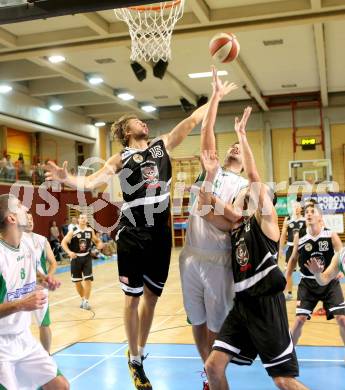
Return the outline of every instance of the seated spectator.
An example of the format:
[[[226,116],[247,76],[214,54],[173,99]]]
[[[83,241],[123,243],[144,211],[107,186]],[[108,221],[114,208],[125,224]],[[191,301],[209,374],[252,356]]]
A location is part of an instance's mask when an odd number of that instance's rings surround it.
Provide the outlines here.
[[[110,233],[102,232],[104,233],[100,233],[99,232],[101,241],[105,244],[104,245],[102,252],[107,256],[111,256],[113,255],[117,252],[116,248],[116,245],[114,241],[109,234]]]
[[[77,227],[78,223],[78,221],[77,217],[72,217],[71,222],[68,226],[68,231],[72,230]]]
[[[5,169],[5,178],[10,181],[15,181],[16,179],[16,172],[15,167],[11,160],[11,155],[7,154],[6,156]]]

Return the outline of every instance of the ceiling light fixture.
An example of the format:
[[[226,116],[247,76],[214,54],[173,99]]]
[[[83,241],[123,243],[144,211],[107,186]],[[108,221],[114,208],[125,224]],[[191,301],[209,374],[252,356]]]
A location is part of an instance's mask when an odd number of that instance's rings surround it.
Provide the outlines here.
[[[98,85],[104,82],[103,78],[101,76],[94,74],[91,75],[87,75],[86,78],[88,82],[92,85]]]
[[[142,105],[141,108],[144,112],[150,113],[156,111],[157,109],[157,108],[151,105]]]
[[[49,105],[49,109],[52,111],[56,111],[55,112],[59,111],[64,107],[61,104],[57,103],[53,103]]]
[[[60,63],[65,61],[67,59],[64,56],[60,55],[51,55],[53,56],[49,56],[48,59],[51,63]]]
[[[9,92],[12,91],[13,88],[11,88],[13,87],[7,84],[0,84],[0,93],[4,94]]]
[[[189,72],[188,77],[192,79],[199,78],[203,78],[212,77],[212,72],[200,72],[198,73],[190,73]],[[224,70],[218,70],[217,73],[218,76],[224,76],[228,75],[228,72]]]
[[[120,93],[118,93],[117,96],[118,97],[123,100],[126,101],[133,100],[134,98],[134,96],[128,93],[124,92]]]
[[[106,125],[107,124],[103,121],[96,121],[94,124],[94,126],[98,127],[102,127]]]

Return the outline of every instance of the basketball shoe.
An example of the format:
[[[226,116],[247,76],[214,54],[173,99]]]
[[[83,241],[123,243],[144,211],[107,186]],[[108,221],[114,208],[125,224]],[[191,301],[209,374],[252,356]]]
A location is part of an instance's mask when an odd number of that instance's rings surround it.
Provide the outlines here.
[[[127,351],[128,363],[129,371],[134,385],[137,390],[152,390],[152,388],[151,384],[149,380],[146,376],[142,363],[132,362],[130,360],[130,355],[129,350]]]

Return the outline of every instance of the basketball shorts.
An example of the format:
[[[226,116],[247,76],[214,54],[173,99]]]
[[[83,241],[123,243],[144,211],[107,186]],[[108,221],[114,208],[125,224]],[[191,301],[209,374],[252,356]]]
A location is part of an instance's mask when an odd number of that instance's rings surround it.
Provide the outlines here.
[[[118,261],[118,270],[121,287],[126,295],[135,296],[139,296],[143,294],[144,285],[152,291],[157,296],[161,295],[167,278],[170,264],[171,248],[172,243],[171,238],[171,231],[168,226],[150,227],[144,227],[122,226],[119,230],[116,237]]]
[[[87,256],[80,256],[74,259],[71,259],[71,278],[73,282],[79,282],[83,280],[88,280],[93,281],[92,264],[92,259],[90,255],[85,255]]]
[[[232,356],[232,362],[241,365],[251,365],[258,354],[264,366],[269,375],[273,377],[281,376],[286,377],[295,377],[299,375],[299,370],[297,358],[289,330],[287,314],[284,294],[281,293],[273,296],[251,297],[247,300],[239,300],[235,299],[234,307],[227,317],[213,346],[213,350],[221,351]]]
[[[56,364],[52,357],[45,351],[40,343],[34,338],[29,330],[17,335],[0,335],[0,388],[11,389],[35,390],[39,387],[45,385],[59,375],[58,369]]]
[[[344,298],[339,281],[335,280],[331,281],[327,286],[320,286],[314,279],[302,278],[299,284],[297,292],[297,297],[296,316],[304,315],[310,319],[313,311],[319,301],[323,302],[323,306],[326,311],[327,320],[333,319],[335,315],[345,315],[345,305]]]
[[[192,248],[186,246],[181,252],[179,261],[180,265],[180,273],[183,296],[184,305],[188,318],[193,325],[200,325],[206,323],[209,330],[215,333],[218,333],[226,317],[233,305],[234,293],[234,285],[230,257],[230,252],[219,255],[216,260],[220,260],[218,263],[208,260],[206,256],[203,256]],[[224,257],[224,261],[221,261],[220,257]]]

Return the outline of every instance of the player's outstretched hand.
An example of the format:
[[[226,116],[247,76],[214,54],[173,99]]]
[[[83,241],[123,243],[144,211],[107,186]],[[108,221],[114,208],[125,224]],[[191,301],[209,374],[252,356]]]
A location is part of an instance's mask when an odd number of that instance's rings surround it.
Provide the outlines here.
[[[311,259],[307,261],[306,266],[309,271],[313,274],[318,274],[323,272],[324,266],[319,263],[316,258],[311,258]]]
[[[47,296],[43,289],[38,286],[37,286],[36,290],[22,298],[21,301],[21,310],[24,311],[32,311],[43,308],[45,304],[47,301]]]
[[[213,78],[212,85],[213,89],[213,93],[218,94],[219,98],[222,99],[222,98],[238,88],[238,86],[234,83],[229,83],[228,81],[222,82],[218,75],[217,70],[214,66],[211,67]]]
[[[52,161],[48,161],[44,168],[46,169],[45,177],[47,181],[57,181],[62,183],[66,180],[68,176],[68,172],[67,168],[68,162],[66,161],[65,160],[62,167],[60,167]]]
[[[247,122],[251,113],[252,109],[253,108],[249,106],[245,108],[245,109],[242,117],[240,121],[238,117],[235,118],[235,131],[239,137],[240,134],[241,135],[245,135],[246,133],[246,128]]]
[[[211,174],[211,175],[215,174],[219,166],[219,161],[216,152],[212,151],[211,152],[207,151],[205,151],[201,154],[201,158],[202,164],[207,173]]]

